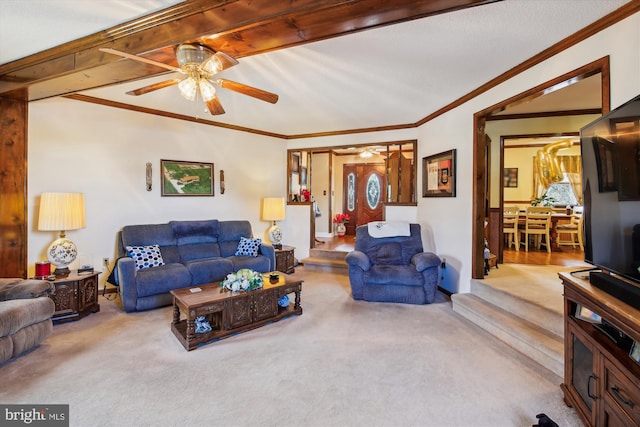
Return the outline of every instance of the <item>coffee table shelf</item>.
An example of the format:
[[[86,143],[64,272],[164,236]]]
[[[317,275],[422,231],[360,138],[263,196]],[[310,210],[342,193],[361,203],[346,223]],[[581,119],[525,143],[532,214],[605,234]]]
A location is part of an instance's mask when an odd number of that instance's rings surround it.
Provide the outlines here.
[[[171,330],[185,348],[189,351],[204,343],[224,338],[233,334],[250,330],[295,314],[301,315],[300,295],[303,281],[292,279],[281,274],[279,280],[273,283],[269,281],[269,275],[265,273],[263,288],[252,291],[229,291],[222,288],[216,283],[199,286],[200,291],[192,292],[193,287],[170,291],[174,298],[173,315]],[[211,332],[201,333],[195,333],[195,319],[200,316],[205,316],[212,328]],[[278,297],[294,293],[294,302],[287,307],[279,307],[278,302]],[[180,317],[183,313],[185,318]]]

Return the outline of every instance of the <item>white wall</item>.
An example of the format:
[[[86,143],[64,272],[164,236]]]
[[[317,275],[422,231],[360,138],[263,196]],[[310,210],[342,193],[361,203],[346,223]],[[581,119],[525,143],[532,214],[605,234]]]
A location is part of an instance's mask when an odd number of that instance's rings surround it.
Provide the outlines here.
[[[34,262],[46,259],[45,250],[57,233],[37,231],[37,217],[40,193],[53,191],[85,193],[86,228],[68,232],[67,236],[77,244],[80,260],[92,260],[95,267],[100,269],[102,257],[114,258],[116,233],[122,226],[130,224],[163,223],[172,220],[222,219],[245,219],[251,221],[255,237],[265,238],[269,223],[260,219],[262,197],[285,197],[286,190],[286,145],[282,140],[138,113],[60,98],[29,104],[29,172],[28,176],[29,222],[28,263],[32,275]],[[209,162],[214,164],[215,197],[160,197],[160,159]],[[145,164],[151,161],[153,169],[153,189],[148,193],[145,186]],[[219,170],[224,170],[226,191],[220,195]]]

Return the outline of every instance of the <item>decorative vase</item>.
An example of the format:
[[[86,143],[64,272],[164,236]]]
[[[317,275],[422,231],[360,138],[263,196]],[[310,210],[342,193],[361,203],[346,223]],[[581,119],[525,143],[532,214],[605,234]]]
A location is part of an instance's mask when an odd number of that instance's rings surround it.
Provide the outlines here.
[[[336,232],[339,237],[344,237],[344,236],[346,232],[346,225],[345,227],[344,223],[337,223],[336,228]]]

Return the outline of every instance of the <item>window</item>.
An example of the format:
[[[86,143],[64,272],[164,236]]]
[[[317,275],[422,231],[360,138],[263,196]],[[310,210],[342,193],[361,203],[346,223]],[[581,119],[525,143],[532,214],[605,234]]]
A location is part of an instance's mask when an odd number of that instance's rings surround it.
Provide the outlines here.
[[[578,200],[573,190],[572,186],[567,177],[567,173],[563,173],[564,179],[560,182],[551,184],[545,194],[546,198],[553,200],[553,205],[564,206],[570,205],[573,206],[579,205]]]

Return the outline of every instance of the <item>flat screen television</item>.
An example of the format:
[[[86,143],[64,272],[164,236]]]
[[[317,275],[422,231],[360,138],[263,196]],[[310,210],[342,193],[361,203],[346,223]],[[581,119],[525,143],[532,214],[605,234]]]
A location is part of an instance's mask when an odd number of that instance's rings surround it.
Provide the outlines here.
[[[585,126],[580,130],[583,176],[584,230],[585,261],[603,270],[605,277],[596,277],[591,273],[591,283],[631,303],[634,297],[625,292],[621,297],[615,287],[624,288],[626,292],[637,293],[636,299],[640,306],[640,95]]]

